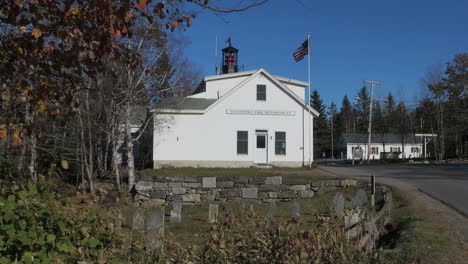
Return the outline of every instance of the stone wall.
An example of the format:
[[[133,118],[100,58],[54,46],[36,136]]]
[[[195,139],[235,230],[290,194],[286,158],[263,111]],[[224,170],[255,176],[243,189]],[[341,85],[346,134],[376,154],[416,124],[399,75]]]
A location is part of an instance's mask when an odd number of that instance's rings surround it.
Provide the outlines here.
[[[266,203],[313,197],[316,193],[334,189],[341,187],[356,186],[358,181],[352,180],[316,180],[284,179],[280,176],[262,177],[258,176],[254,177],[245,176],[233,177],[170,177],[157,176],[153,177],[144,177],[138,181],[135,187],[135,201],[146,201],[150,200],[163,203],[166,202],[181,201],[185,204],[189,204],[231,201],[264,202]]]
[[[357,238],[361,246],[367,251],[371,251],[375,249],[379,239],[386,231],[385,226],[391,222],[391,213],[393,202],[391,189],[385,186],[379,186],[378,190],[382,192],[383,200],[383,206],[376,212],[370,211],[364,206],[358,206],[344,211],[345,230],[350,238]]]

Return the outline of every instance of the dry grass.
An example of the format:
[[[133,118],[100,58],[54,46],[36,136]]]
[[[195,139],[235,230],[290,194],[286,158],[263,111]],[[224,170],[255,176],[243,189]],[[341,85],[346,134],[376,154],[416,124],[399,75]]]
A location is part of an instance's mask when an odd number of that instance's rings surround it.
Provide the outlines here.
[[[182,212],[182,224],[171,224],[168,216],[166,219],[166,231],[171,234],[182,244],[187,245],[201,243],[206,238],[205,234],[209,231],[210,226],[207,222],[208,216],[208,205],[193,205],[189,206],[184,206]],[[334,196],[337,191],[330,191],[311,198],[296,200],[300,206],[301,219],[305,223],[311,226],[317,227],[316,215],[331,216],[331,202]],[[292,210],[294,201],[276,202],[275,216],[273,220],[284,220],[293,219]],[[227,202],[219,205],[219,217],[223,215],[229,210],[246,215],[250,214],[249,206],[245,206],[240,202]],[[260,218],[266,216],[268,212],[269,204],[255,204],[254,209],[256,217]],[[349,199],[355,194],[358,188],[347,188],[340,191]],[[169,216],[170,206],[166,207],[166,215]]]

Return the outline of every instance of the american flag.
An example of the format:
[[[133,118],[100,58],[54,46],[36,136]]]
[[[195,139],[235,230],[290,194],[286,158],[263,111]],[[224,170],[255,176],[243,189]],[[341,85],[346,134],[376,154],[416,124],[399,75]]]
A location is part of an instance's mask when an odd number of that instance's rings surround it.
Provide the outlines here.
[[[308,40],[305,40],[301,45],[293,54],[293,56],[296,62],[300,61],[301,60],[308,54],[309,54]]]

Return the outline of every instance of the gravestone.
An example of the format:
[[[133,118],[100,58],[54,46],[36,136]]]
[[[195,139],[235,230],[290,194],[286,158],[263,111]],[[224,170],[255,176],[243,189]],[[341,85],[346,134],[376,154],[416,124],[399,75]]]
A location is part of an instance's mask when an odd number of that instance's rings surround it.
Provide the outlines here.
[[[366,204],[368,198],[367,197],[366,191],[362,189],[359,189],[356,194],[350,202],[346,201],[345,207],[349,209],[353,209],[359,206]]]
[[[300,208],[301,210],[300,204],[296,201],[294,201],[292,208],[292,217],[299,217],[300,215]]]
[[[170,215],[170,222],[173,223],[181,223],[182,219],[182,202],[180,201],[176,201],[172,202],[172,207]]]
[[[164,210],[164,206],[154,206],[148,210],[146,218],[146,225],[147,245],[147,249],[151,252],[158,251],[162,250],[162,242],[160,238],[164,236],[164,217],[165,215]]]
[[[269,204],[269,206],[267,216],[269,218],[273,218],[275,214],[276,204],[277,203],[273,202]]]
[[[145,221],[143,212],[141,208],[137,208],[134,213],[133,215],[132,222],[132,229],[135,230],[144,230],[145,226]]]
[[[332,201],[332,205],[335,215],[343,214],[344,210],[344,206],[345,202],[343,194],[341,192],[337,192],[334,197]]]
[[[217,222],[218,214],[218,208],[219,208],[218,204],[210,204],[209,207],[208,218],[208,222],[211,223],[215,223]]]

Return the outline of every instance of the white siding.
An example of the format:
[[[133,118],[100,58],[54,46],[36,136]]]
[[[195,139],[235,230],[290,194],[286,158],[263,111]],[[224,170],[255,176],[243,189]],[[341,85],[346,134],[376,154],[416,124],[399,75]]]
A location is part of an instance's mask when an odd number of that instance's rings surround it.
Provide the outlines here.
[[[248,78],[250,76],[243,76],[239,77],[231,78],[215,80],[210,80],[206,82],[206,96],[205,98],[217,99],[219,94],[219,97],[222,97],[227,93],[233,88],[244,80]]]
[[[422,144],[418,143],[415,144],[411,143],[406,143],[404,149],[401,153],[398,158],[418,158],[422,157]],[[385,152],[390,152],[390,148],[400,148],[402,151],[402,143],[391,143],[393,144],[385,143],[385,150],[382,143],[371,143],[371,147],[378,147],[378,154],[371,154],[369,159],[380,159],[380,153]],[[346,159],[353,159],[353,155],[352,150],[353,147],[361,147],[363,150],[363,159],[367,159],[367,144],[362,144],[348,143],[346,147]],[[419,153],[412,153],[411,150],[412,147],[419,147]],[[357,157],[354,158],[357,159]]]
[[[172,120],[164,125],[159,133],[155,133],[154,140],[154,153],[155,166],[158,166],[158,161],[225,161],[227,166],[236,166],[228,162],[239,161],[245,161],[244,165],[254,162],[255,147],[256,141],[255,130],[268,130],[268,163],[288,162],[300,166],[303,161],[308,162],[309,131],[308,114],[299,103],[294,100],[262,74],[260,74],[245,84],[229,96],[222,98],[221,102],[204,114],[197,115],[179,114],[170,116]],[[247,115],[227,114],[226,109],[247,110],[270,110],[295,112],[292,116],[260,115]],[[248,131],[248,155],[237,155],[237,131]],[[275,131],[286,131],[286,155],[275,155]],[[256,101],[256,88],[256,84],[266,84],[266,101]],[[235,85],[246,78],[243,77],[236,80],[226,80],[225,85]],[[303,151],[303,124],[305,129],[304,143],[305,147]],[[230,90],[226,86],[223,91]]]

